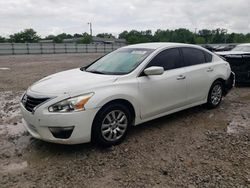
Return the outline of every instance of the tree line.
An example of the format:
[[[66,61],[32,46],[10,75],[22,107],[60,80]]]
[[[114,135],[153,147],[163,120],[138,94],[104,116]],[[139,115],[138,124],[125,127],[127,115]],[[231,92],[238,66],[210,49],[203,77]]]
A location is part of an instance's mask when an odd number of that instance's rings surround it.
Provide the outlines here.
[[[126,39],[129,44],[141,43],[148,42],[173,42],[188,43],[195,44],[228,43],[243,43],[250,42],[250,33],[246,34],[238,33],[227,33],[227,30],[218,28],[218,29],[213,30],[205,29],[200,30],[196,33],[184,28],[179,28],[181,29],[169,30],[163,30],[159,29],[154,33],[153,34],[151,30],[142,31],[138,31],[134,30],[127,32],[129,31],[124,31],[120,33],[119,38],[123,38]]]
[[[214,30],[204,29],[200,30],[197,32],[193,32],[187,29],[183,28],[172,30],[167,29],[167,30],[158,29],[154,34],[151,30],[141,31],[134,30],[128,31],[124,31],[118,35],[118,39],[126,39],[127,43],[132,44],[150,42],[176,42],[197,44],[220,43],[243,43],[250,42],[250,33],[245,34],[239,33],[227,33],[227,30],[219,28]],[[81,43],[87,44],[92,42],[92,37],[87,33],[78,34],[78,33],[71,35],[72,34],[63,33],[56,35],[49,35],[44,38],[40,37],[34,29],[25,29],[25,30],[15,33],[11,35],[7,38],[0,36],[0,43],[6,42],[25,43],[35,43],[41,40],[50,40],[56,43],[62,43],[64,39],[77,39],[76,42]],[[115,39],[115,36],[109,33],[101,33],[96,35],[97,37],[106,38],[111,38]]]

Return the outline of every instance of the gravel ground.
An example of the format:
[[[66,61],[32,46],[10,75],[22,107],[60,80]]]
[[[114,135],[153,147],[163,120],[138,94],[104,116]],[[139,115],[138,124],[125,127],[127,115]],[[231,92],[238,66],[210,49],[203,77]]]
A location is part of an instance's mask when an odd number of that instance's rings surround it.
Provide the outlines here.
[[[250,87],[235,87],[222,102],[219,108],[212,110],[208,110],[204,107],[200,106],[157,119],[133,128],[124,142],[117,146],[105,149],[89,144],[67,146],[48,143],[31,138],[29,134],[23,129],[23,122],[19,112],[18,102],[21,94],[31,83],[49,74],[63,70],[81,66],[92,61],[102,54],[69,54],[65,55],[42,55],[20,56],[0,56],[0,179],[0,187],[134,187],[250,187]]]

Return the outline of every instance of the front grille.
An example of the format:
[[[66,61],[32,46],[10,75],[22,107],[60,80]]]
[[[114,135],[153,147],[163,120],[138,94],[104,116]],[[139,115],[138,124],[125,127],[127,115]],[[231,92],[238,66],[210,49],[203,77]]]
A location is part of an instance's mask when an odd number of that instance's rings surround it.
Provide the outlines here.
[[[27,110],[31,112],[33,111],[35,107],[36,107],[42,103],[49,99],[50,98],[36,98],[29,96],[25,94],[22,99],[22,102],[24,106],[26,109]]]

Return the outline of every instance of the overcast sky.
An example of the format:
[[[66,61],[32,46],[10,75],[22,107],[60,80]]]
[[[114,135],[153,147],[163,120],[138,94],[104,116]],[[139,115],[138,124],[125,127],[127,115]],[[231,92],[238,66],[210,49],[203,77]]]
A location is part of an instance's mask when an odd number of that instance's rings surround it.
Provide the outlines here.
[[[0,35],[7,36],[15,32],[28,28],[32,28],[36,30],[40,36],[45,36],[51,34],[58,34],[64,32],[73,34],[78,33],[89,32],[87,22],[92,22],[93,26],[93,34],[107,32],[116,35],[125,30],[129,30],[133,29],[142,30],[150,29],[154,31],[159,28],[162,29],[168,29],[187,28],[193,31],[205,28],[211,29],[220,28],[226,28],[230,32],[235,32],[250,33],[250,0],[0,0]]]

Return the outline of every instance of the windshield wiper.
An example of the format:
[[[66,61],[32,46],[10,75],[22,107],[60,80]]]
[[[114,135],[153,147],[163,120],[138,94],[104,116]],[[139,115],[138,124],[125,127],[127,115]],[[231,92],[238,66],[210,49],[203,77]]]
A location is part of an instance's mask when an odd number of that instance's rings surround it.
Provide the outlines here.
[[[91,71],[87,71],[86,69],[86,73],[87,72],[98,74],[105,74],[105,73],[98,71],[93,71],[95,70]]]

